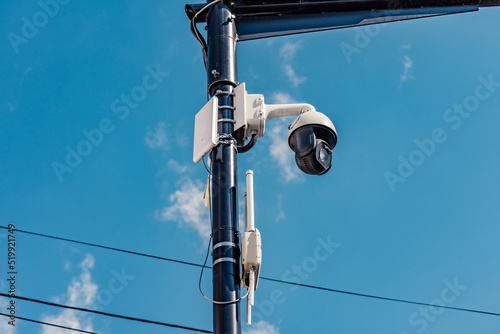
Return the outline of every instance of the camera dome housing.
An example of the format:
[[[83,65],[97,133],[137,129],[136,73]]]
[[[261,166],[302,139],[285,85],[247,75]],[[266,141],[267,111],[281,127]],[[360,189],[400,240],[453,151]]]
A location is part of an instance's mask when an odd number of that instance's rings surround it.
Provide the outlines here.
[[[331,120],[324,114],[316,112],[306,112],[300,115],[292,124],[289,129],[288,142],[290,147],[295,153],[295,159],[298,166],[303,172],[312,175],[321,175],[327,172],[331,168],[332,162],[332,151],[337,143],[337,132]]]

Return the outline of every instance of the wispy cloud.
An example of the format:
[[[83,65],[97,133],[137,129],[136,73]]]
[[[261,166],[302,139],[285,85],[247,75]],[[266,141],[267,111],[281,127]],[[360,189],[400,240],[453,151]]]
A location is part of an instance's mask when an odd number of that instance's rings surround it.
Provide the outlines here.
[[[400,47],[403,49],[410,49],[412,45],[410,44],[406,44]]]
[[[248,328],[247,330],[243,330],[243,334],[279,334],[279,329],[275,326],[265,321],[260,321]]]
[[[297,181],[301,179],[301,175],[298,169],[295,165],[294,156],[288,145],[287,138],[288,137],[287,128],[280,124],[274,124],[268,131],[272,142],[269,147],[269,151],[272,158],[277,164],[282,178],[285,183],[293,181]]]
[[[192,146],[192,143],[189,138],[184,131],[179,131],[179,129],[178,129],[175,140],[177,144],[184,148],[189,146],[191,144]]]
[[[279,169],[282,180],[286,183],[293,181],[298,181],[302,179],[302,175],[296,166],[293,153],[290,149],[287,142],[288,132],[288,127],[289,123],[286,118],[276,118],[267,128],[267,134],[271,140],[269,147],[269,152],[272,159],[276,164]],[[285,104],[297,102],[287,93],[277,92],[272,95],[271,100],[274,103]]]
[[[413,66],[413,60],[409,57],[406,55],[405,55],[402,61],[403,67],[404,67],[404,71],[403,74],[400,75],[400,86],[409,79],[412,78],[414,78],[412,74],[411,75],[411,70]]]
[[[287,60],[292,60],[299,49],[301,48],[302,40],[300,40],[295,43],[287,42],[281,47],[279,51],[279,55],[282,59]]]
[[[301,84],[307,80],[307,78],[297,75],[295,68],[293,66],[293,61],[298,51],[301,47],[302,41],[298,41],[294,43],[287,42],[280,48],[279,53],[279,57],[281,61],[283,73],[284,73],[291,83],[292,87],[297,87]]]
[[[168,161],[167,166],[169,168],[179,174],[184,174],[188,169],[188,167],[184,165],[182,165],[176,161],[172,159]]]
[[[272,94],[270,100],[273,102],[271,103],[282,104],[296,103],[296,101],[292,98],[290,94],[283,92],[276,92]]]
[[[168,143],[168,139],[166,133],[166,124],[165,122],[161,122],[156,126],[154,130],[151,130],[147,131],[145,138],[145,144],[149,147],[154,149],[159,148],[167,149],[169,148]]]
[[[282,194],[278,194],[276,202],[276,207],[278,211],[278,213],[275,218],[275,221],[278,222],[286,219],[285,213],[283,209],[283,203],[284,199]]]
[[[96,298],[98,287],[92,280],[91,270],[93,269],[95,262],[94,257],[90,254],[86,254],[85,258],[79,265],[82,271],[80,275],[73,278],[71,283],[67,289],[67,293],[62,296],[54,298],[56,302],[72,306],[87,308],[91,307],[94,303]],[[77,312],[75,310],[65,309],[58,315],[47,315],[43,316],[42,321],[84,330],[88,331],[92,331],[92,318],[88,315]],[[66,334],[68,331],[59,328],[44,326],[42,334]]]
[[[157,215],[158,219],[165,221],[173,221],[178,223],[180,227],[185,227],[196,230],[200,236],[204,239],[210,234],[210,226],[208,212],[204,205],[203,197],[205,188],[204,184],[198,180],[192,181],[189,177],[182,180],[178,190],[169,196],[170,205],[162,209]]]
[[[64,266],[64,271],[70,271],[71,269],[71,262],[69,261],[65,261]]]
[[[305,77],[299,77],[294,70],[291,65],[287,64],[285,64],[284,66],[283,64],[283,69],[286,76],[290,81],[293,87],[297,87],[301,84],[307,80],[307,78]]]

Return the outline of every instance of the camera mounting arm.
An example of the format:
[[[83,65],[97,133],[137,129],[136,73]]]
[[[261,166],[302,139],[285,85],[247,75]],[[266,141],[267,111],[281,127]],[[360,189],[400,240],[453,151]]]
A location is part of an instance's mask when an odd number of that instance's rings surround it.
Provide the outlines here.
[[[266,114],[266,120],[281,117],[297,115],[307,112],[314,112],[316,111],[315,107],[309,104],[303,103],[297,103],[293,104],[274,104],[266,105],[265,116]]]
[[[283,104],[265,104],[263,94],[247,94],[245,87],[245,83],[242,83],[234,89],[235,111],[235,131],[244,128],[243,141],[253,136],[262,138],[264,134],[266,121],[274,118],[298,115],[307,112],[316,112],[315,106],[305,103]]]

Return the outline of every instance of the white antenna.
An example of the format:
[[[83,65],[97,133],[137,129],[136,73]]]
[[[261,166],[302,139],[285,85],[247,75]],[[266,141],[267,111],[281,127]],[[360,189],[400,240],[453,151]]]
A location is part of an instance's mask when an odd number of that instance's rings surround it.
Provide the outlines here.
[[[253,175],[253,171],[249,169],[246,173],[247,192],[246,193],[246,211],[245,232],[250,231],[255,231],[254,208],[254,198]]]
[[[247,193],[245,193],[245,231],[242,243],[242,263],[243,267],[242,278],[242,286],[248,290],[247,307],[246,321],[248,325],[251,325],[251,309],[254,304],[254,292],[257,288],[262,258],[261,238],[259,230],[255,228],[254,215],[254,199],[253,176],[253,171],[250,170],[246,172],[247,189]]]

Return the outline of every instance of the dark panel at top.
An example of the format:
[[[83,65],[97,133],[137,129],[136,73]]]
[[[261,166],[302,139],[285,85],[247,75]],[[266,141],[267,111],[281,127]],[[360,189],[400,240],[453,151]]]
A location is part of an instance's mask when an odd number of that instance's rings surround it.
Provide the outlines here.
[[[500,6],[500,0],[313,0],[307,1],[273,0],[269,1],[255,0],[240,0],[235,2],[235,9],[236,15],[241,17],[256,16],[268,16],[294,14],[309,14],[318,13],[341,12],[376,10],[386,10],[430,7],[446,7],[467,5],[488,6]]]
[[[494,6],[500,6],[500,0],[304,0],[300,1],[280,0],[224,0],[224,3],[228,5],[234,3],[233,9],[237,17],[279,16],[284,15],[317,14],[321,13],[367,11],[374,10],[386,10],[418,8],[427,7],[427,8],[471,5],[475,5],[479,7]],[[206,3],[198,4],[186,5],[186,11],[190,20],[195,13],[207,4]],[[206,12],[199,16],[198,21],[205,21]]]
[[[330,0],[233,0],[231,1],[224,1],[228,3],[233,2],[237,6],[259,5],[284,4],[302,4],[306,5],[315,4],[319,4],[319,5],[330,2],[337,2]],[[500,6],[500,0],[477,0],[472,2],[479,6]],[[433,4],[432,6],[449,6],[450,4],[448,1],[438,0],[427,1]],[[406,3],[412,3],[416,4],[420,1],[405,1],[393,0],[388,2],[403,4]],[[469,1],[455,1],[455,4],[465,4],[470,3]],[[414,8],[419,6],[410,6]]]
[[[300,0],[223,0],[223,3],[231,7],[236,17],[236,24],[239,41],[302,33],[350,27],[371,24],[390,22],[475,11],[480,7],[493,6],[500,6],[500,0]],[[190,20],[201,8],[206,7],[206,3],[200,4],[186,5],[186,12]],[[206,21],[207,10],[197,17],[197,22]]]

